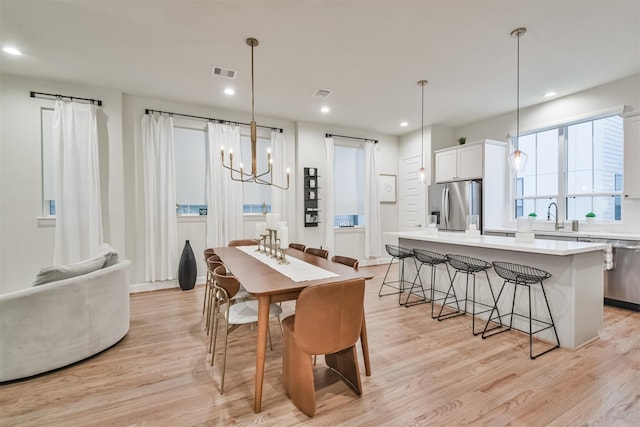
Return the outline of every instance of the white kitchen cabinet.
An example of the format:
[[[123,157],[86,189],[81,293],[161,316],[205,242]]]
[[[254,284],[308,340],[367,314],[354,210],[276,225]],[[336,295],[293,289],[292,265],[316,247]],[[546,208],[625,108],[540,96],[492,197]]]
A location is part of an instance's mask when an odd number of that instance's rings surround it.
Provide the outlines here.
[[[447,182],[474,179],[481,179],[483,176],[483,143],[480,141],[465,145],[442,150],[435,152],[435,182]]]
[[[624,198],[631,199],[640,199],[640,113],[635,113],[624,118],[624,163],[623,190]]]

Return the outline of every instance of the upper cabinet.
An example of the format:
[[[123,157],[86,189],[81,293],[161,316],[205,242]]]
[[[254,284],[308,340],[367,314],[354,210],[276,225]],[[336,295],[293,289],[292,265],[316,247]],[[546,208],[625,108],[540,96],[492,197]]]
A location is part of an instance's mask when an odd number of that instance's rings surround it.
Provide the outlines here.
[[[476,179],[483,179],[484,149],[484,141],[478,141],[456,147],[449,148],[441,150],[435,152],[435,182],[445,182]]]
[[[631,199],[640,199],[640,169],[638,165],[640,165],[640,113],[635,113],[626,117],[624,121],[624,161],[623,190],[624,198]]]

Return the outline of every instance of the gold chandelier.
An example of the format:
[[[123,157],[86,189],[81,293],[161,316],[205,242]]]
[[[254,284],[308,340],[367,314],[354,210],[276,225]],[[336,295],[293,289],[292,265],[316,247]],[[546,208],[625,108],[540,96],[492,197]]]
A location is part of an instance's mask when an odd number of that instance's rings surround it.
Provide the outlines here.
[[[273,183],[273,176],[272,172],[273,166],[273,161],[271,155],[271,149],[269,148],[267,153],[268,159],[268,165],[267,170],[261,173],[257,173],[257,162],[256,158],[257,146],[257,127],[254,116],[254,47],[259,44],[258,40],[254,38],[247,38],[246,42],[251,48],[251,116],[250,129],[251,151],[251,173],[245,173],[241,162],[239,169],[233,168],[233,154],[232,149],[229,154],[230,165],[225,164],[224,146],[221,149],[221,158],[223,167],[230,170],[230,176],[232,180],[243,182],[252,182],[264,185],[268,185],[285,190],[289,188],[290,175],[290,171],[287,167],[286,174],[286,186],[281,186]],[[269,179],[262,178],[269,174]]]

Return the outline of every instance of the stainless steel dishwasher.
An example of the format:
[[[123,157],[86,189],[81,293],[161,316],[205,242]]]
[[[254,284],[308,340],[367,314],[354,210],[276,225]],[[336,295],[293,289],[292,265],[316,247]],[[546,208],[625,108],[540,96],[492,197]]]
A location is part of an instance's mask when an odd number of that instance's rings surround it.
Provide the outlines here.
[[[581,239],[578,240],[600,243],[607,243],[612,245],[613,253],[613,268],[606,271],[604,286],[604,300],[605,304],[617,306],[638,311],[640,311],[640,241],[615,240],[601,239]]]

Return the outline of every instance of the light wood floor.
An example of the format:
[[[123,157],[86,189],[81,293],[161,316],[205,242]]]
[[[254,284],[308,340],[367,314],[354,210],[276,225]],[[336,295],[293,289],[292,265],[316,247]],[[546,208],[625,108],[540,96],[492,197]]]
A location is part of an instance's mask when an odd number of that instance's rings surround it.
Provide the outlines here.
[[[528,337],[516,332],[504,333],[486,340],[470,335],[470,317],[461,317],[439,322],[426,315],[430,306],[399,307],[395,295],[379,298],[377,294],[386,266],[372,267],[377,277],[367,283],[366,310],[373,376],[363,378],[364,396],[358,397],[332,375],[324,375],[323,363],[318,359],[317,376],[324,378],[317,393],[318,413],[312,420],[298,411],[284,394],[281,382],[281,338],[274,320],[271,325],[274,348],[267,356],[262,414],[252,413],[255,330],[246,325],[230,334],[225,396],[219,394],[220,367],[209,367],[201,321],[202,286],[193,291],[170,290],[131,295],[131,331],[119,344],[95,357],[54,372],[0,386],[0,425],[5,426],[89,426],[112,425],[122,426],[303,425],[389,426],[466,425],[567,426],[587,425],[610,426],[637,426],[640,419],[640,313],[605,306],[605,321],[599,340],[577,351],[558,349],[532,362],[528,357]],[[292,313],[293,303],[284,305],[285,312]]]

